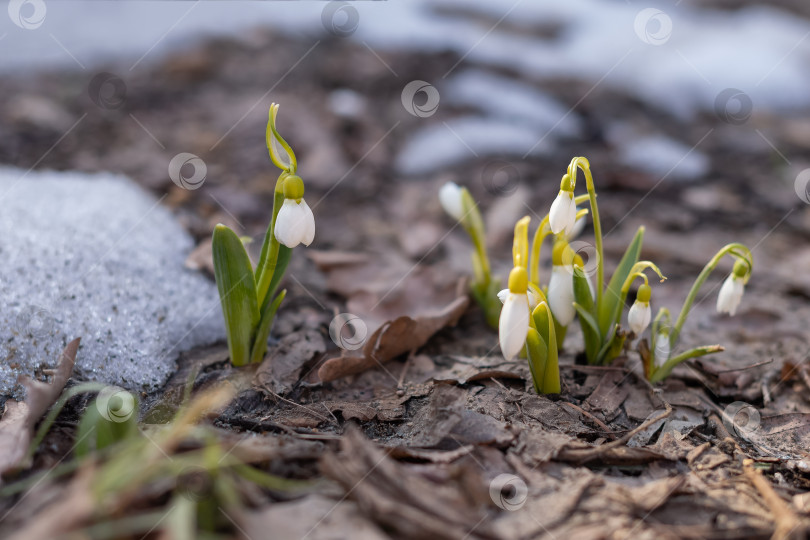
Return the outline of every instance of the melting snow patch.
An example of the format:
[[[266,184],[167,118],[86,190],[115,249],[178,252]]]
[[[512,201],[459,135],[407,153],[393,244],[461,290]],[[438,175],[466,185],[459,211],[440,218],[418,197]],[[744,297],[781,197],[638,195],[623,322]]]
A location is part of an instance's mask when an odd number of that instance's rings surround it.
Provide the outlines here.
[[[710,166],[710,161],[708,157],[700,152],[681,143],[661,135],[654,135],[624,141],[619,151],[621,163],[650,174],[661,180],[667,179],[688,181],[703,177],[708,173]]]
[[[0,261],[0,353],[6,360],[0,364],[0,396],[16,393],[15,382],[20,373],[32,374],[38,369],[53,366],[66,343],[77,336],[82,338],[74,373],[82,378],[148,392],[162,385],[173,371],[179,351],[225,338],[216,288],[208,279],[184,268],[184,259],[194,242],[160,203],[126,178],[109,174],[91,175],[55,172],[27,173],[16,169],[4,168],[0,170]]]
[[[415,175],[427,173],[471,159],[510,155],[520,157],[528,153],[533,154],[546,153],[549,147],[542,131],[523,125],[518,125],[513,122],[470,116],[458,118],[429,126],[415,132],[397,156],[395,165],[399,172],[406,175]]]

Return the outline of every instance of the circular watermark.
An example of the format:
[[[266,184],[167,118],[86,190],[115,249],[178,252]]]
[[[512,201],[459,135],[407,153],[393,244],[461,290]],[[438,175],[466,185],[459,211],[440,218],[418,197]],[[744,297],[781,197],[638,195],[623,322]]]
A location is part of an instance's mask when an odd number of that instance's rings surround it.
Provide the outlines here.
[[[178,494],[194,502],[200,502],[210,497],[212,493],[212,481],[210,473],[204,468],[193,466],[185,467],[177,479],[176,490]]]
[[[439,92],[434,86],[427,82],[419,80],[415,80],[408,83],[404,88],[401,95],[402,105],[411,115],[422,118],[432,116],[438,109],[440,98]],[[424,93],[424,102],[417,104],[417,96]]]
[[[100,391],[95,403],[98,410],[102,417],[109,421],[117,423],[121,423],[125,422],[131,418],[135,411],[135,398],[131,393],[117,386],[107,386]]]
[[[207,167],[204,161],[196,155],[189,153],[180,153],[173,157],[169,164],[168,170],[170,178],[177,186],[187,190],[195,190],[201,187],[206,179],[207,171]]]
[[[722,419],[724,425],[729,432],[743,438],[750,438],[760,428],[761,422],[761,416],[759,411],[753,406],[744,402],[737,401],[732,403],[725,408],[723,412]]]
[[[356,8],[347,2],[341,1],[328,1],[324,7],[321,14],[322,23],[327,32],[339,37],[347,37],[353,34],[357,29],[359,25],[360,16]]]
[[[340,313],[331,322],[329,328],[329,333],[332,340],[338,347],[344,350],[351,351],[358,350],[364,346],[368,332],[367,326],[361,318],[351,313]]]
[[[794,186],[798,196],[805,204],[810,204],[810,168],[803,170],[797,175]]]
[[[47,10],[44,0],[10,0],[8,7],[8,13],[11,20],[15,25],[23,29],[31,30],[39,28],[44,22]]]
[[[673,24],[671,18],[664,12],[656,8],[647,8],[640,11],[636,16],[634,22],[634,30],[638,38],[643,42],[647,44],[657,46],[665,44],[670,38],[672,34]]]
[[[93,76],[88,86],[88,94],[90,98],[98,107],[108,110],[118,109],[123,105],[126,99],[127,89],[123,79],[114,74],[107,72],[101,72]]]
[[[55,325],[54,317],[48,309],[41,306],[34,305],[25,306],[14,318],[14,329],[18,335],[33,338],[42,338],[53,333]]]
[[[727,88],[718,93],[715,100],[714,107],[715,113],[720,120],[731,125],[741,125],[747,122],[751,115],[753,110],[753,102],[749,95],[740,89],[732,88]]]
[[[562,264],[569,273],[573,275],[574,256],[579,255],[583,262],[582,269],[586,276],[592,276],[597,272],[599,261],[599,255],[595,247],[587,242],[583,241],[574,241],[569,244],[570,250],[563,250]]]
[[[511,474],[500,474],[490,482],[489,493],[493,503],[503,510],[512,511],[518,510],[525,504],[528,494],[528,488],[525,482],[518,476]]]
[[[481,177],[484,187],[490,194],[501,197],[507,197],[516,191],[520,182],[521,176],[518,170],[512,163],[502,160],[496,160],[490,162],[483,168]]]

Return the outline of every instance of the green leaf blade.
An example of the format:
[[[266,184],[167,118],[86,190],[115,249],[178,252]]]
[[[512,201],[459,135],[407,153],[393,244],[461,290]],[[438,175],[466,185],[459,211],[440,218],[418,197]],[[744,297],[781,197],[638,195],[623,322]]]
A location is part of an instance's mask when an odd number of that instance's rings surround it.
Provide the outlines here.
[[[609,283],[602,300],[602,304],[598,308],[599,328],[602,335],[607,334],[613,324],[617,323],[623,301],[621,289],[633,266],[639,260],[645,228],[640,226],[637,232],[624,254]],[[603,260],[598,264],[604,264]]]
[[[244,246],[238,236],[230,229],[221,224],[216,226],[213,235],[212,246],[215,275],[225,322],[228,344],[232,363],[237,367],[249,363],[251,347],[259,320],[259,311],[255,280],[252,266]]]

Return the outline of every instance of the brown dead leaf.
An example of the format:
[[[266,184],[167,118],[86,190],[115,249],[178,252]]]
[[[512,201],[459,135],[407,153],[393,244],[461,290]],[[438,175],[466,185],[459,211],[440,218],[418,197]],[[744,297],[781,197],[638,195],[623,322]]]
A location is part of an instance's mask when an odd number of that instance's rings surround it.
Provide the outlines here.
[[[34,426],[59,396],[72,373],[80,338],[77,338],[68,344],[62,353],[53,374],[53,381],[49,383],[34,380],[26,376],[20,376],[18,381],[25,389],[25,401],[9,400],[5,404],[5,412],[0,420],[0,476],[20,465],[25,456],[33,436]]]
[[[276,394],[282,395],[290,391],[300,378],[302,367],[318,354],[325,352],[326,348],[323,338],[319,332],[309,329],[285,335],[278,344],[270,349],[265,359],[258,368],[253,380],[257,386],[266,388]]]
[[[186,268],[196,271],[204,271],[210,277],[214,277],[214,272],[212,248],[212,240],[210,237],[201,241],[189,254],[186,259],[184,264]]]

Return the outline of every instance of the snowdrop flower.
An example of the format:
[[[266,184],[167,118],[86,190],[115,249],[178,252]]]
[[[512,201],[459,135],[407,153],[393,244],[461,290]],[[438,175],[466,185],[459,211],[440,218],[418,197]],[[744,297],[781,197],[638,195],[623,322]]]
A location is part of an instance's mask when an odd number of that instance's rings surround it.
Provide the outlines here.
[[[555,318],[561,326],[566,326],[572,322],[576,313],[573,304],[575,300],[573,288],[573,275],[571,266],[564,266],[563,257],[565,251],[568,246],[565,242],[556,242],[553,249],[552,258],[552,271],[549,283],[547,298],[548,298],[549,306]]]
[[[635,301],[628,313],[628,323],[632,331],[639,337],[650,323],[651,317],[651,310],[649,302],[651,295],[651,287],[646,283],[640,286]]]
[[[308,247],[314,239],[315,225],[313,213],[303,198],[304,188],[302,179],[294,174],[284,180],[283,187],[285,200],[276,218],[274,230],[274,236],[278,242],[290,248],[294,248],[301,242]]]
[[[540,299],[536,293],[532,289],[528,289],[527,293],[529,308],[532,312],[539,303]],[[503,305],[508,297],[509,293],[509,289],[503,289],[497,293],[498,298]]]
[[[566,234],[566,240],[570,242],[575,239],[581,234],[585,227],[586,221],[584,214],[581,218],[576,219],[575,223],[571,231]]]
[[[447,182],[439,189],[439,200],[445,212],[459,222],[464,217],[462,198],[462,189],[456,184],[452,182]]]
[[[741,301],[744,290],[744,282],[747,269],[746,265],[740,261],[736,261],[732,272],[725,280],[718,295],[716,308],[719,313],[727,313],[732,316],[735,315],[737,309]]]
[[[549,225],[552,232],[556,234],[564,232],[566,236],[570,236],[575,227],[577,210],[573,190],[573,186],[569,176],[565,175],[562,180],[561,185],[561,189],[552,204],[549,213]]]
[[[669,359],[671,352],[670,338],[668,331],[661,329],[657,334],[655,342],[654,359],[656,368],[661,367]]]
[[[524,347],[530,323],[529,299],[527,295],[528,285],[528,274],[525,268],[519,266],[510,271],[508,293],[504,302],[499,321],[499,342],[504,358],[510,360],[517,356]]]

